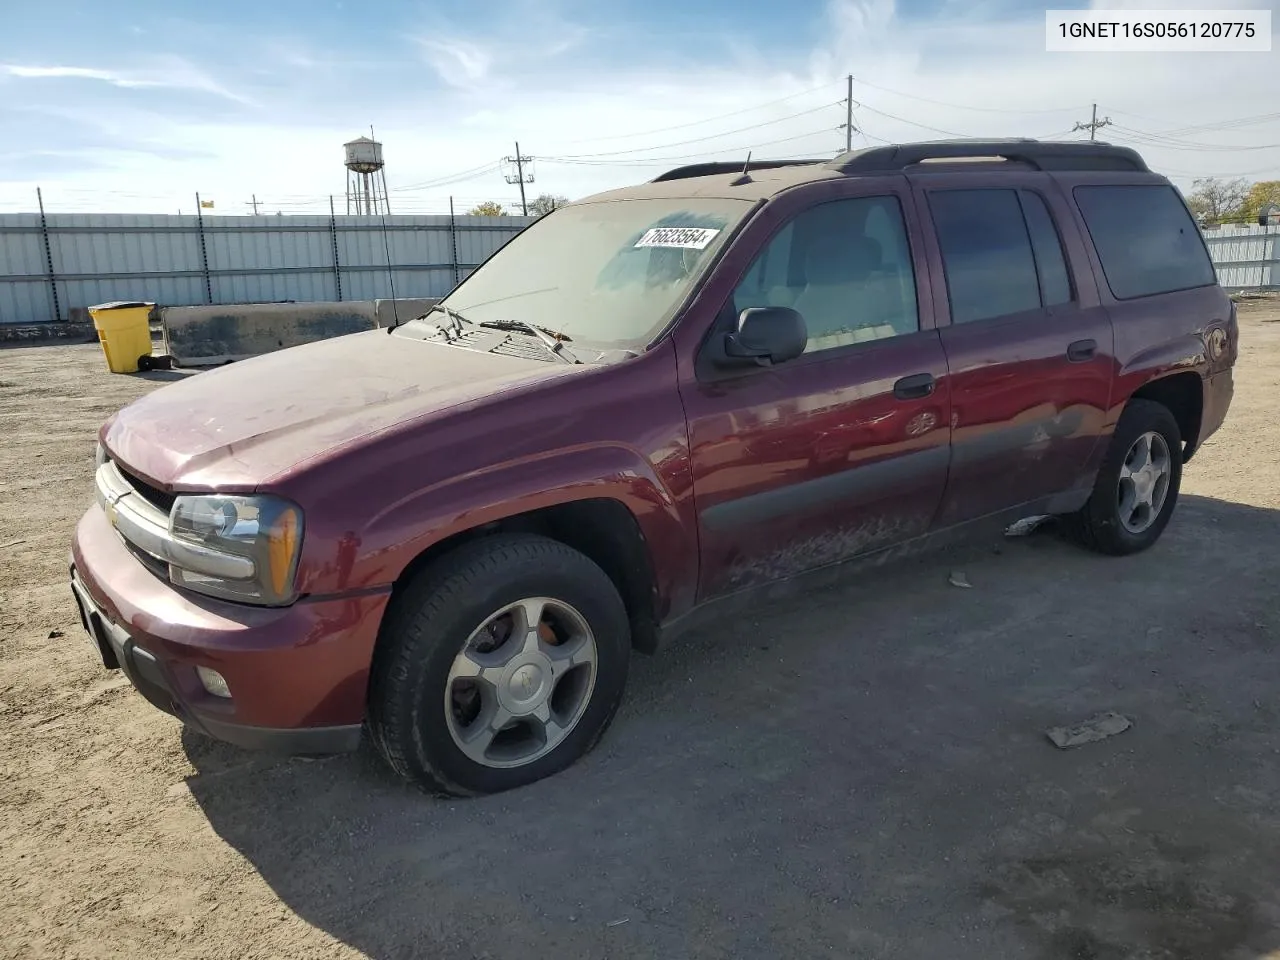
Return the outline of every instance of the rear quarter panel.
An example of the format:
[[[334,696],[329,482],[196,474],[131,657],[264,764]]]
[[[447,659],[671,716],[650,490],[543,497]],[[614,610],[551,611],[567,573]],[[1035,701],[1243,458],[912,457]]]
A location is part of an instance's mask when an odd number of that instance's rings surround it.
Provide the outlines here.
[[[1235,351],[1235,323],[1232,302],[1218,284],[1129,300],[1118,300],[1112,293],[1084,219],[1073,197],[1074,187],[1089,185],[1170,185],[1164,177],[1150,173],[1073,173],[1054,175],[1081,236],[1097,286],[1099,300],[1112,318],[1116,375],[1106,427],[1109,435],[1132,394],[1146,383],[1179,372],[1193,372],[1205,379],[1220,367],[1229,367]],[[1216,337],[1227,337],[1232,348],[1219,359],[1210,360],[1209,343]],[[1095,457],[1105,451],[1105,445],[1100,445]]]

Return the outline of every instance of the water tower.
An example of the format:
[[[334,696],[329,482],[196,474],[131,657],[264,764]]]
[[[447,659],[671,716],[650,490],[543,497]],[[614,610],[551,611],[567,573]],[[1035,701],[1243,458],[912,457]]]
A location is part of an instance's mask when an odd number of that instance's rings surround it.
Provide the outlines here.
[[[373,215],[390,213],[382,148],[381,142],[363,136],[344,144],[345,164],[347,171],[347,213]]]

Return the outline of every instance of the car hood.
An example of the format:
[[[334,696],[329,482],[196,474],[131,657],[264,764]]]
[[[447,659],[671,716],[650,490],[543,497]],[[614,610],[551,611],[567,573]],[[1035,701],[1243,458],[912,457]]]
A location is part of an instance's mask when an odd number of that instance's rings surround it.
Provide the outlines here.
[[[106,427],[101,438],[113,457],[126,468],[158,486],[176,489],[252,488],[277,478],[299,464],[355,441],[525,384],[571,374],[575,367],[518,357],[482,353],[438,343],[390,335],[381,328],[287,349],[190,376],[161,388],[121,410]]]

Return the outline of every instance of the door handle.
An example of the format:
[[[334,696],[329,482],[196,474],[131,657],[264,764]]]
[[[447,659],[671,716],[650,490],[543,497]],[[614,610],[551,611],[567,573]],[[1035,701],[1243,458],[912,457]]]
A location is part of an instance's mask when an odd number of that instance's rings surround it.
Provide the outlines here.
[[[1067,349],[1067,357],[1070,362],[1082,362],[1090,360],[1095,357],[1097,349],[1097,342],[1092,339],[1075,341],[1069,345]]]
[[[895,382],[893,389],[894,396],[898,399],[903,400],[921,399],[927,397],[933,393],[936,382],[934,377],[927,372],[901,378]]]

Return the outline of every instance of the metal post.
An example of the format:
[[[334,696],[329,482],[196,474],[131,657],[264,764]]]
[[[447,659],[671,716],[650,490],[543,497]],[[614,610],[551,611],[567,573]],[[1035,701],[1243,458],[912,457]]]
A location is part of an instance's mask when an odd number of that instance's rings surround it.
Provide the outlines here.
[[[333,257],[333,268],[336,296],[337,301],[342,302],[342,292],[340,272],[339,253],[333,197],[331,194],[329,198],[330,212],[329,227],[330,231]]]
[[[41,229],[45,253],[48,280],[51,294],[54,318],[55,322],[61,321],[60,307],[52,256],[50,239],[45,211],[43,204],[41,188],[37,186],[37,192]]]
[[[460,282],[460,266],[458,260],[458,250],[457,233],[453,199],[451,195],[449,199],[450,215],[450,233],[452,256],[452,262],[454,282],[455,286]]]
[[[520,187],[520,192],[522,208],[522,216],[528,217],[525,187],[525,180],[523,172],[523,162],[518,141],[515,141],[517,171]]]
[[[1267,269],[1269,260],[1268,255],[1267,241],[1270,234],[1268,225],[1263,223],[1262,228],[1259,268],[1259,280],[1258,287],[1259,291],[1265,290]]]
[[[206,242],[204,231],[202,209],[200,197],[197,191],[196,196],[198,224],[198,232],[203,274],[207,304],[212,304],[213,300]]]
[[[845,148],[846,152],[851,152],[852,146],[853,118],[852,98],[853,84],[853,80],[852,75],[848,75],[847,80],[846,119],[845,132],[846,130],[846,141]]]

